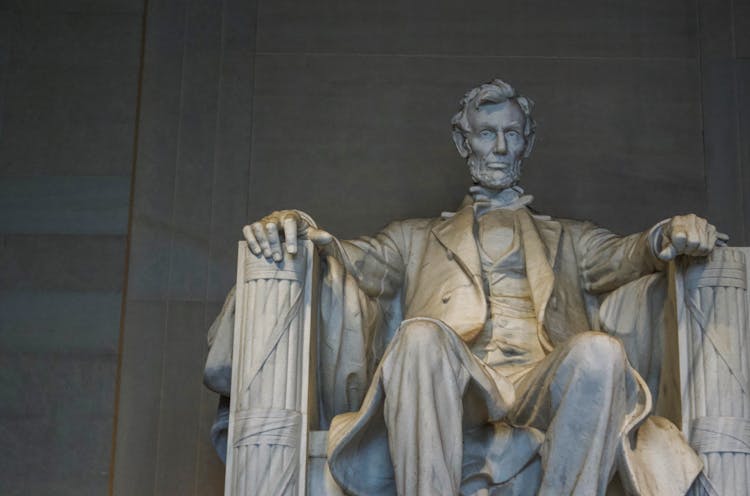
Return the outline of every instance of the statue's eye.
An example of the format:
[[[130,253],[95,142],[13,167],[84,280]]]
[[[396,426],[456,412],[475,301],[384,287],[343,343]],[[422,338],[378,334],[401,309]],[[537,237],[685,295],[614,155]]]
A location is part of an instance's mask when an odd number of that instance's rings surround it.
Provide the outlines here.
[[[491,130],[485,129],[480,132],[480,136],[483,138],[487,139],[494,138],[495,136],[495,132]]]

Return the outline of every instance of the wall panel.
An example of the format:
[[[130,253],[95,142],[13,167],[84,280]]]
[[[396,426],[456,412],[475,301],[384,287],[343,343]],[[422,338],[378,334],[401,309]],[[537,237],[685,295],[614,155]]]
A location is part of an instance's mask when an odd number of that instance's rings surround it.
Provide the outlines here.
[[[390,220],[414,216],[433,216],[456,207],[470,182],[465,165],[451,142],[449,121],[456,108],[456,97],[477,82],[499,73],[537,101],[538,140],[531,158],[527,162],[522,183],[537,200],[537,209],[554,215],[593,219],[620,232],[640,231],[673,212],[695,211],[705,214],[704,172],[702,160],[698,68],[695,60],[589,59],[486,57],[404,57],[351,55],[263,54],[257,60],[255,125],[249,218],[256,219],[277,208],[301,208],[311,214],[321,225],[344,237],[370,234]]]
[[[207,445],[209,424],[218,398],[202,386],[202,366],[206,353],[205,332],[235,270],[232,263],[222,263],[234,249],[238,228],[231,234],[225,226],[241,224],[246,214],[251,126],[251,107],[255,8],[252,2],[230,1],[221,2],[149,1],[139,142],[133,210],[130,267],[122,353],[120,407],[115,458],[114,494],[217,494],[222,491],[223,467]],[[151,347],[146,357],[141,352],[143,345]],[[229,243],[217,242],[232,237]]]
[[[670,0],[659,2],[644,0],[584,0],[573,5],[545,0],[529,0],[522,2],[500,2],[493,0],[480,0],[468,4],[446,0],[425,0],[361,2],[275,0],[260,2],[258,48],[260,52],[282,52],[372,53],[397,55],[489,55],[582,57],[695,57],[695,8],[692,0]]]
[[[5,1],[0,6],[0,275],[0,423],[4,452],[0,459],[0,495],[54,495],[105,494],[108,483],[113,429],[118,338],[123,289],[139,59],[142,0],[121,0],[109,2]]]
[[[745,242],[749,192],[743,168],[749,152],[742,130],[747,122],[746,69],[736,61],[747,54],[743,7],[727,0],[585,1],[574,6],[541,0],[510,4],[481,0],[468,7],[449,1],[357,2],[274,0],[206,2],[201,0],[149,0],[136,174],[115,467],[114,494],[221,494],[223,470],[207,439],[217,397],[199,384],[205,353],[204,334],[234,281],[236,248],[241,226],[281,207],[306,209],[326,228],[343,237],[372,233],[389,220],[415,216],[433,216],[456,207],[469,184],[465,166],[451,144],[449,120],[461,95],[473,85],[497,76],[507,79],[537,101],[538,143],[522,181],[540,211],[558,216],[592,219],[619,232],[639,231],[670,215],[690,211],[711,216],[740,243]]]

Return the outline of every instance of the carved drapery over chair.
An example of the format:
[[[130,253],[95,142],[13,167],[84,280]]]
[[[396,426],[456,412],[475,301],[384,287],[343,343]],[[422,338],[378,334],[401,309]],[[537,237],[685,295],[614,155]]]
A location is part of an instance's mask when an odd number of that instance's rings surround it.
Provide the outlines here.
[[[238,496],[255,494],[342,495],[327,469],[325,456],[327,431],[321,429],[316,362],[318,355],[316,283],[318,270],[317,255],[310,241],[300,243],[300,252],[276,264],[252,255],[243,241],[239,246],[237,286],[209,333],[210,350],[206,370],[206,385],[225,396],[231,395],[231,406],[225,398],[213,434],[219,453],[226,441],[225,495]],[[750,256],[750,248],[717,248],[708,258],[679,259],[671,264],[668,272],[647,276],[615,291],[594,305],[594,316],[602,330],[621,337],[633,366],[645,380],[653,397],[653,412],[675,423],[704,463],[704,470],[691,491],[693,495],[749,495],[750,479],[750,361],[746,256]],[[231,362],[231,385],[226,383]]]

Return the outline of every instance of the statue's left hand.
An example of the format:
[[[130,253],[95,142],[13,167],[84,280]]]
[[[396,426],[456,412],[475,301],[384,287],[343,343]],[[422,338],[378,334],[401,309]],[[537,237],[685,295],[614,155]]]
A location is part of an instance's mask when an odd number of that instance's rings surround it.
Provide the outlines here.
[[[306,213],[296,210],[282,210],[273,212],[259,221],[243,227],[243,232],[252,253],[259,257],[261,254],[270,261],[280,262],[283,258],[282,249],[282,241],[285,241],[287,253],[296,254],[298,249],[298,238],[308,239],[319,246],[330,244],[333,240],[332,235],[318,228],[314,220]]]
[[[704,219],[692,214],[681,216],[675,216],[661,226],[661,250],[657,257],[664,261],[670,261],[679,255],[700,256],[707,256],[715,246],[726,246],[729,236],[717,231],[716,227],[709,223]]]

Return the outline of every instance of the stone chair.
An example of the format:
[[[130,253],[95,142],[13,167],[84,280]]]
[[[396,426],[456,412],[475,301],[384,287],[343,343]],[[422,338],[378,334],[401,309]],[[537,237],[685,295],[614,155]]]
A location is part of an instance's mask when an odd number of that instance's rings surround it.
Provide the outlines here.
[[[205,385],[223,396],[212,434],[218,453],[226,458],[225,495],[259,494],[338,495],[342,492],[329,473],[326,462],[327,431],[321,429],[317,388],[316,280],[318,273],[317,255],[310,242],[301,243],[299,254],[275,264],[251,255],[244,241],[239,244],[236,292],[232,292],[209,332],[209,353],[205,374]],[[591,321],[597,327],[622,339],[632,365],[647,382],[653,399],[653,413],[674,422],[704,463],[704,470],[690,491],[695,495],[742,495],[750,492],[750,362],[746,255],[750,257],[750,248],[717,248],[708,258],[671,262],[669,272],[647,276],[610,293],[601,301],[592,301]]]

